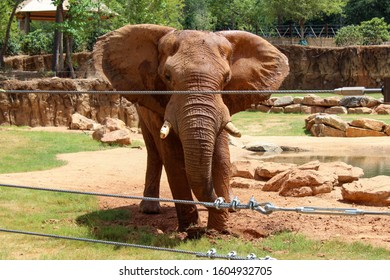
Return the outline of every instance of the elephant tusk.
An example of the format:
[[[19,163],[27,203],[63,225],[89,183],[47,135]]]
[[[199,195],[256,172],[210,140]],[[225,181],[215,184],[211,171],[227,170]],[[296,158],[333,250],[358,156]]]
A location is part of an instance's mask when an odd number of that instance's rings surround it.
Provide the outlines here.
[[[170,129],[172,126],[170,122],[166,121],[164,121],[164,123],[160,130],[160,137],[161,139],[165,139],[168,135],[170,131]]]
[[[225,127],[224,129],[231,135],[235,137],[241,137],[241,132],[236,128],[232,122],[228,122]]]

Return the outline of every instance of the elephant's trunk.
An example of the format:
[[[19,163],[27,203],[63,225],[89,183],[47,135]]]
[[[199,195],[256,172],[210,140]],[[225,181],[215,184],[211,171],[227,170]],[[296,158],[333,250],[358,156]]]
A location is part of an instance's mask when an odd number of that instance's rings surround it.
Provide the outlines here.
[[[190,186],[198,200],[204,201],[208,201],[216,199],[212,184],[212,162],[216,138],[221,126],[220,118],[215,104],[208,104],[208,97],[214,98],[211,96],[201,99],[192,96],[187,98],[188,104],[184,105],[178,114],[177,127],[178,131],[183,147],[186,170],[188,181]]]
[[[214,151],[217,139],[223,128],[227,126],[226,130],[237,136],[241,133],[232,125],[227,125],[230,121],[230,117],[228,109],[223,103],[221,95],[215,94],[190,93],[173,96],[170,103],[167,108],[165,116],[165,122],[160,132],[160,137],[164,138],[168,136],[169,130],[174,130],[181,140],[184,156],[186,174],[188,183],[195,196],[199,201],[212,202],[217,198],[213,184],[214,180],[213,175],[213,169]],[[221,231],[225,229],[227,220],[227,210],[220,210],[209,208],[208,228],[212,228]]]

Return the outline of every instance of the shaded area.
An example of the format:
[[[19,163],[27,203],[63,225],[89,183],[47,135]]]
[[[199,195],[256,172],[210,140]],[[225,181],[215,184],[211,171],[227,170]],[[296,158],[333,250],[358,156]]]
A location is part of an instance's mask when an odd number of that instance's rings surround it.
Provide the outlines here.
[[[78,225],[88,227],[92,237],[101,240],[139,244],[151,246],[168,247],[168,248],[177,246],[182,241],[175,235],[176,221],[175,207],[165,207],[162,214],[151,215],[147,215],[139,212],[138,205],[132,205],[130,206],[96,211],[78,217],[76,221]]]

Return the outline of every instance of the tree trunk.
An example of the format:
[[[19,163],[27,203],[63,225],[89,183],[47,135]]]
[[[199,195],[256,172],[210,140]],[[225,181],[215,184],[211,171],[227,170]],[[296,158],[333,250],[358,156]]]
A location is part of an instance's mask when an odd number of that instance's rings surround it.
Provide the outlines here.
[[[71,35],[67,34],[65,35],[66,49],[66,59],[67,69],[69,69],[70,75],[71,78],[74,79],[76,78],[73,66],[72,57],[72,39]]]
[[[61,1],[56,10],[56,26],[57,24],[54,34],[53,50],[52,67],[52,71],[56,73],[56,76],[63,68],[60,64],[60,55],[62,51],[62,33],[58,25],[63,22],[63,1]]]
[[[0,51],[0,68],[1,70],[4,66],[4,57],[7,51],[8,43],[10,36],[10,32],[13,19],[15,15],[16,10],[19,5],[21,1],[22,0],[15,0],[13,8],[9,19],[8,23],[4,40],[4,43],[1,50]]]

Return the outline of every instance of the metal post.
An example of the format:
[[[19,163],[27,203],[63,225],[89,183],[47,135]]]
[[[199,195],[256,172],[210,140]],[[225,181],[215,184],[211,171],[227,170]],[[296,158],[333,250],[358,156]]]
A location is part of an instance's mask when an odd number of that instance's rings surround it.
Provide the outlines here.
[[[383,91],[384,99],[384,103],[389,104],[390,104],[390,77],[386,77],[385,79],[384,77],[384,84]]]

